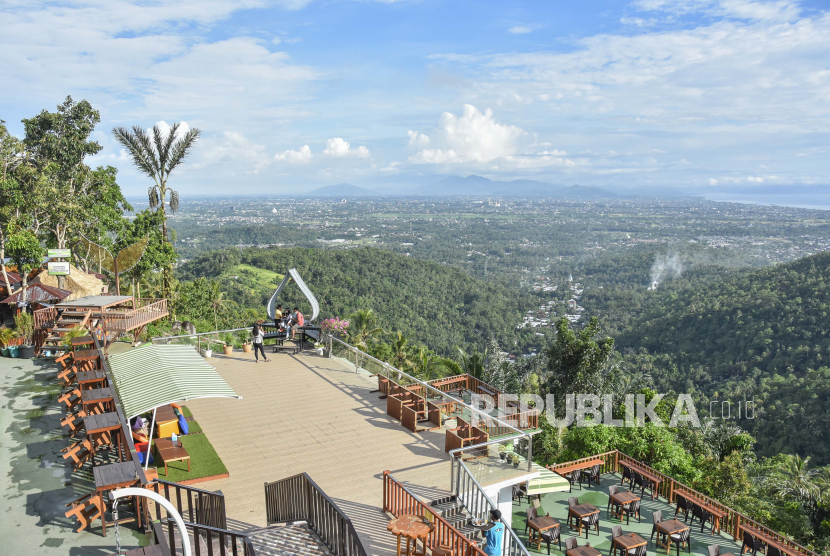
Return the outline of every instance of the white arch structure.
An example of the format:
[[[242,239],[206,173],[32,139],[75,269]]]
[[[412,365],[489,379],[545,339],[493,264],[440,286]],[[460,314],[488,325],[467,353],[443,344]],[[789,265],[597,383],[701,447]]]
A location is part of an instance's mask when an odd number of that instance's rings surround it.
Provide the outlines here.
[[[191,556],[191,547],[189,537],[183,519],[172,504],[163,497],[153,491],[142,488],[122,488],[109,492],[109,498],[113,501],[123,498],[135,496],[148,498],[163,506],[174,519],[179,529],[182,541],[183,556]]]
[[[312,314],[308,322],[314,321],[319,314],[319,305],[314,295],[302,279],[296,269],[292,267],[285,275],[283,280],[268,302],[267,313],[270,319],[274,319],[278,296],[292,278],[310,303],[312,310]]]

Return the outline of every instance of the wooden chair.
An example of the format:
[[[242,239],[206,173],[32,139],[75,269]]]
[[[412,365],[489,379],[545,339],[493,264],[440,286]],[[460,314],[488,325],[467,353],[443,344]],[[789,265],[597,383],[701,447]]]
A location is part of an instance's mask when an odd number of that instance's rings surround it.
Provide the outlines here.
[[[65,369],[71,366],[73,362],[72,356],[72,352],[67,351],[62,355],[55,358],[56,363],[60,364],[61,369]]]
[[[658,533],[658,540],[659,538],[659,532],[657,528],[658,523],[662,522],[662,511],[658,510],[653,512],[653,526],[651,535],[650,540],[653,540],[655,533]]]
[[[708,556],[720,556],[720,547],[717,545],[710,545],[708,548]]]
[[[81,409],[74,413],[68,413],[65,417],[61,419],[61,425],[70,428],[70,435],[72,435],[83,426],[83,418],[90,414],[84,409]]]
[[[676,545],[677,551],[677,556],[679,556],[681,544],[687,548],[687,552],[691,553],[690,532],[690,528],[684,530],[677,533],[673,533],[669,535],[667,541],[669,544],[668,550],[670,550],[670,546],[672,543]]]
[[[632,477],[632,473],[630,468],[626,466],[622,466],[622,474],[620,486],[624,484],[627,479],[631,485]]]
[[[569,497],[568,500],[568,507],[570,508],[579,505],[578,497]],[[569,510],[568,513],[568,521],[567,523],[569,527],[571,524],[571,519],[576,517]]]
[[[608,489],[609,497],[606,512],[607,518],[610,518],[610,511],[612,506],[616,508],[619,505],[614,501],[613,501],[611,497],[619,493],[619,486],[615,485],[611,485]]]
[[[701,524],[701,534],[704,530],[705,522],[711,521],[714,527],[714,516],[709,512],[697,505],[692,506],[692,514],[691,523],[694,523],[695,517],[699,520]]]
[[[529,527],[529,523],[532,519],[536,519],[538,516],[538,511],[536,507],[530,505],[527,509],[527,517],[526,521],[525,534],[527,534]]]
[[[675,513],[675,518],[679,512],[683,512],[684,516],[684,524],[688,517],[689,508],[688,502],[684,496],[677,494],[676,497],[676,501],[677,505]]]
[[[590,515],[581,518],[582,523],[585,527],[586,533],[586,540],[588,537],[589,531],[591,527],[594,527],[598,536],[599,534],[599,511]]]
[[[755,556],[759,550],[763,552],[765,544],[761,541],[755,538],[753,535],[746,531],[743,531],[743,541],[741,549],[741,555],[747,550],[751,551],[753,554]]]
[[[579,469],[577,469],[567,474],[563,477],[568,481],[570,486],[569,488],[569,492],[572,492],[572,487],[574,483],[578,483],[581,491],[582,489],[582,471]]]
[[[93,454],[92,447],[92,442],[88,439],[84,439],[62,450],[64,459],[71,459],[73,464],[73,471],[77,471],[85,462],[90,460]]]
[[[65,505],[69,510],[65,512],[65,517],[70,518],[74,518],[80,523],[79,532],[90,526],[95,519],[101,519],[103,515],[103,502],[97,493],[89,493]]]
[[[71,385],[75,381],[77,368],[73,365],[64,369],[63,369],[57,373],[57,377],[60,382],[62,386],[67,387]]]
[[[80,403],[81,397],[81,391],[77,387],[71,390],[70,390],[63,394],[58,398],[58,402],[66,404],[69,409],[74,407]]]
[[[641,522],[641,518],[640,511],[641,500],[636,500],[628,504],[622,506],[622,513],[626,516],[626,520],[627,526],[630,522],[630,515],[636,515],[639,523]]]
[[[573,537],[566,539],[566,543],[565,550],[567,553],[567,551],[577,547],[578,545],[578,538],[576,537]]]
[[[550,547],[553,541],[557,542],[560,553],[562,549],[561,544],[561,526],[557,526],[557,527],[550,529],[541,532],[541,539],[547,544],[548,555],[550,555]]]
[[[596,484],[600,485],[600,474],[601,466],[598,464],[592,467],[586,474],[589,489],[592,481],[596,482]]]

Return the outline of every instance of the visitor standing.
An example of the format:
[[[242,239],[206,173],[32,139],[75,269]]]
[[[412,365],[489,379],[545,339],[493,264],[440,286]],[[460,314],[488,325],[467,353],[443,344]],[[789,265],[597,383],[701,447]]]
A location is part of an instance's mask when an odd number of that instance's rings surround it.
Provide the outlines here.
[[[258,362],[259,353],[260,351],[265,362],[269,362],[270,360],[266,358],[263,342],[264,340],[264,334],[262,329],[260,325],[262,321],[257,321],[254,325],[252,330],[253,340],[253,344],[255,356],[255,362],[259,363]]]

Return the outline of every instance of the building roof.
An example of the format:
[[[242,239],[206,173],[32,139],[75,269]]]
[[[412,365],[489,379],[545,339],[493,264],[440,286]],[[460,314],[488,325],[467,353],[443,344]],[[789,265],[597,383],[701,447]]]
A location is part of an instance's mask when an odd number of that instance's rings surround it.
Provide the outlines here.
[[[108,361],[114,382],[123,406],[124,414],[130,418],[168,404],[186,401],[199,398],[224,397],[241,399],[222,378],[196,351],[192,345],[147,345],[118,354],[109,354]]]
[[[22,278],[20,274],[11,271],[7,271],[7,276],[8,274],[9,282],[13,285],[22,282]],[[0,286],[5,284],[2,273],[0,273]]]
[[[27,286],[25,301],[30,303],[39,302],[44,302],[48,303],[67,298],[72,292],[54,287],[48,286],[41,283],[34,283]],[[3,300],[0,303],[15,304],[23,301],[22,294],[22,289]]]
[[[65,277],[64,287],[73,293],[66,299],[69,301],[87,296],[100,295],[104,289],[104,283],[93,275],[85,272],[70,264],[70,274]],[[46,269],[33,279],[33,282],[39,282],[49,286],[58,287],[58,276],[53,276],[49,275]]]
[[[97,308],[106,307],[119,304],[133,299],[132,296],[100,295],[92,295],[64,302],[59,304],[59,308],[87,308],[92,307]]]

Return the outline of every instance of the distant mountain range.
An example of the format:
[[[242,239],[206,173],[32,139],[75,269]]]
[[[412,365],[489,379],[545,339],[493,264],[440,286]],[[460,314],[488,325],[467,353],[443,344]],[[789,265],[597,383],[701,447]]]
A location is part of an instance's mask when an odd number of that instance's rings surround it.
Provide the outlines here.
[[[308,196],[323,197],[354,197],[379,196],[378,192],[344,183],[322,187],[309,192]]]
[[[562,198],[610,198],[618,196],[607,190],[595,187],[576,185],[565,187],[544,182],[523,179],[508,181],[497,181],[474,175],[465,177],[457,176],[449,176],[435,183],[420,188],[416,193],[424,195],[483,195],[506,196],[538,196]]]

